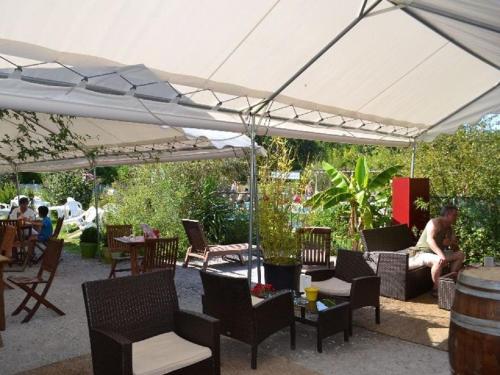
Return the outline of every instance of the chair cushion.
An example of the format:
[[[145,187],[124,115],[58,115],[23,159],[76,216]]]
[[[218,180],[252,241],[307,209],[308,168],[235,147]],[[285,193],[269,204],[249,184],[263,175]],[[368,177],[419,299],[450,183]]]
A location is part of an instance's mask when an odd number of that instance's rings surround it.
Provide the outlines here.
[[[340,279],[334,277],[323,281],[313,281],[311,286],[318,288],[321,294],[341,296],[350,296],[351,284]]]
[[[251,295],[251,300],[252,306],[253,306],[263,301],[265,300],[262,298],[257,297],[253,295]]]
[[[132,344],[132,366],[134,375],[156,375],[165,374],[188,366],[206,359],[212,356],[211,350],[209,348],[192,343],[180,337],[173,332],[168,332]]]

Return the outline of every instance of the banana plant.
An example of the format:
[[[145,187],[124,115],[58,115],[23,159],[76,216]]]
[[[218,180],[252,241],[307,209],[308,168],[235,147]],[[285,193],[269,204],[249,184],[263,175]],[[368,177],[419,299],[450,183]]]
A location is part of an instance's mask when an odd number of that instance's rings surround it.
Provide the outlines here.
[[[390,167],[375,175],[371,175],[366,159],[360,156],[357,161],[354,173],[349,177],[327,162],[322,163],[323,168],[331,180],[331,187],[314,195],[306,204],[314,209],[320,208],[327,209],[335,206],[339,206],[344,208],[349,216],[349,234],[353,240],[353,249],[357,250],[359,245],[359,234],[361,230],[373,227],[374,218],[379,214],[380,203],[387,202],[387,189],[393,176],[395,176],[402,167],[398,165]]]

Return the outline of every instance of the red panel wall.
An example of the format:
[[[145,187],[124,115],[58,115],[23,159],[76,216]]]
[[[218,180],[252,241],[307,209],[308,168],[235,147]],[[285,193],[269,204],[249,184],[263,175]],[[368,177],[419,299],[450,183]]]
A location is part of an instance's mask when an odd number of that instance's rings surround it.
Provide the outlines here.
[[[411,228],[414,226],[421,230],[424,228],[429,219],[429,211],[417,210],[414,203],[417,198],[422,198],[425,202],[429,202],[430,188],[429,179],[425,178],[418,178],[398,177],[393,179],[392,184],[392,220],[393,224],[406,224]]]

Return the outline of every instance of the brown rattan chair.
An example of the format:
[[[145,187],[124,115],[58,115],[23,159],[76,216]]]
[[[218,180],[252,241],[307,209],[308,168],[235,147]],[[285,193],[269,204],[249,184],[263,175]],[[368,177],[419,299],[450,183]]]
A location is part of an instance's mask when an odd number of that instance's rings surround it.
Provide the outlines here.
[[[175,276],[175,272],[178,249],[178,237],[174,237],[172,238],[146,239],[145,244],[145,253],[142,265],[142,272],[148,272],[163,269],[170,269],[173,271],[173,275]]]
[[[252,299],[247,279],[231,277],[204,271],[200,271],[204,292],[202,298],[203,312],[220,320],[222,334],[251,345],[251,369],[257,369],[257,350],[259,343],[272,334],[286,327],[290,327],[291,348],[295,350],[295,324],[292,291],[281,291],[269,298],[256,303]]]
[[[220,344],[219,323],[216,319],[202,314],[180,310],[172,270],[163,270],[139,275],[105,280],[87,282],[82,285],[88,323],[91,347],[93,370],[94,375],[159,373],[178,374],[220,374]]]
[[[22,320],[22,324],[28,322],[37,311],[41,304],[51,309],[61,316],[66,314],[46,299],[47,294],[55,277],[64,242],[63,240],[50,239],[46,248],[38,274],[34,277],[8,277],[7,280],[27,293],[26,296],[18,307],[14,311],[11,315],[17,315],[23,310],[27,311],[28,315]],[[27,304],[32,297],[36,302],[33,308],[28,308]],[[43,286],[41,293],[36,291],[38,284]]]
[[[106,229],[107,243],[108,249],[111,255],[111,269],[108,278],[112,278],[116,277],[116,272],[124,272],[131,271],[130,267],[126,268],[122,268],[116,269],[119,262],[130,262],[130,255],[124,255],[122,251],[126,250],[125,245],[115,240],[116,237],[130,236],[132,233],[132,225],[106,225]]]
[[[405,301],[431,290],[433,283],[429,267],[423,266],[412,269],[409,268],[409,254],[406,252],[397,252],[403,250],[415,245],[415,240],[409,228],[405,225],[396,225],[382,228],[370,229],[366,229],[361,232],[361,238],[367,257],[374,262],[377,275],[381,277],[381,295]]]
[[[320,297],[333,297],[336,299],[350,302],[349,331],[352,336],[352,312],[360,307],[371,306],[375,307],[375,322],[380,325],[380,277],[376,276],[363,257],[363,253],[354,251],[344,250],[338,250],[336,266],[334,269],[326,269],[306,272],[312,277],[312,286],[318,288]]]
[[[331,267],[330,257],[331,245],[331,228],[327,227],[305,227],[297,229],[298,241],[301,253],[302,269],[304,273],[309,270],[329,268]]]
[[[203,265],[202,269],[207,270],[209,260],[214,257],[223,257],[229,255],[237,255],[241,264],[243,264],[243,260],[242,255],[248,254],[248,243],[221,245],[209,245],[204,234],[202,225],[196,220],[183,219],[182,223],[189,241],[190,245],[187,250],[183,267],[187,267],[190,258],[197,258],[203,260]]]

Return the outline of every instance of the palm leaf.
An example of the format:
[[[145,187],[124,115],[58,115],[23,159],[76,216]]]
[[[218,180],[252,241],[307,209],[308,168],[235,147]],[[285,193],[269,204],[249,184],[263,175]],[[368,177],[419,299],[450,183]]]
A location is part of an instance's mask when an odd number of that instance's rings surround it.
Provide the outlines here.
[[[323,202],[323,208],[325,209],[330,208],[342,202],[344,202],[350,199],[351,195],[351,193],[347,192],[343,192],[345,193],[340,193],[332,197],[331,197]]]
[[[323,168],[330,178],[333,186],[343,187],[344,185],[347,186],[349,181],[348,180],[347,176],[341,172],[337,170],[334,166],[326,162],[323,162],[322,165]]]
[[[358,187],[362,189],[367,187],[369,179],[369,170],[367,162],[365,158],[363,157],[359,157],[357,161],[354,176],[356,182],[358,186]]]
[[[372,178],[367,187],[371,190],[375,190],[387,184],[391,179],[394,175],[395,175],[401,170],[402,166],[401,165],[397,165],[388,168],[378,174]]]

